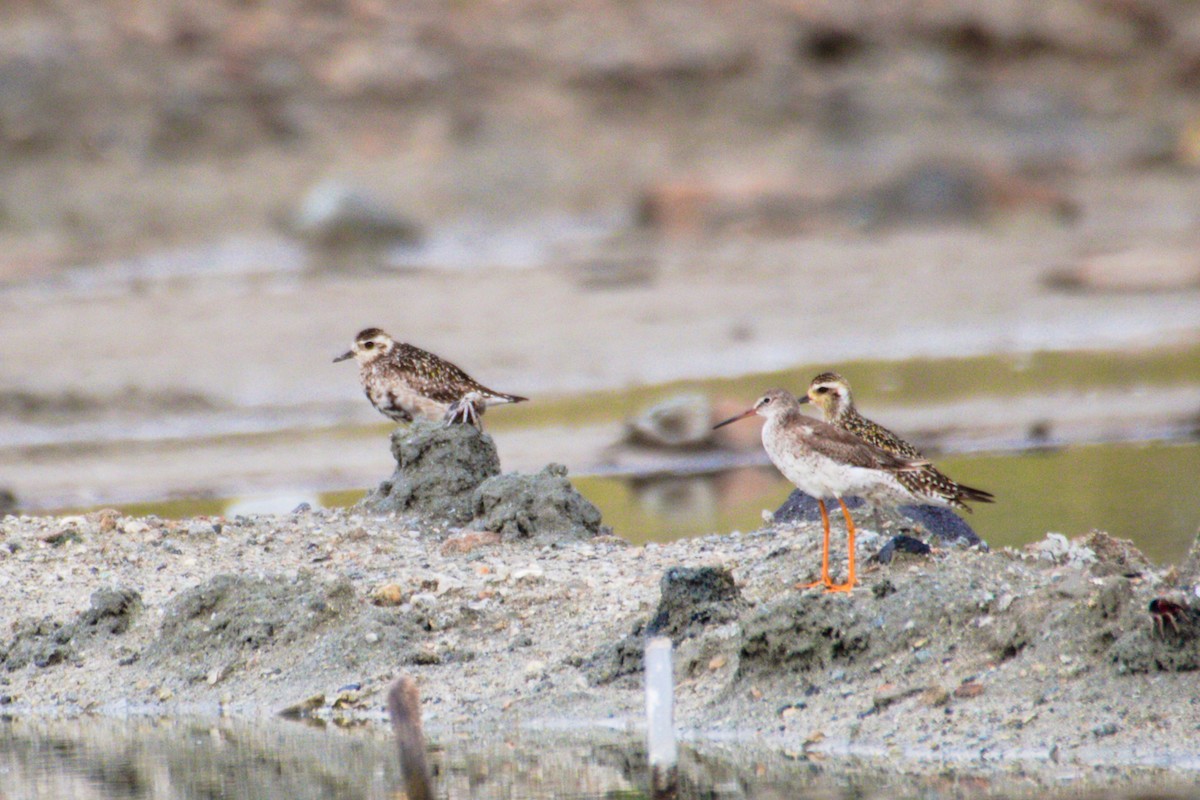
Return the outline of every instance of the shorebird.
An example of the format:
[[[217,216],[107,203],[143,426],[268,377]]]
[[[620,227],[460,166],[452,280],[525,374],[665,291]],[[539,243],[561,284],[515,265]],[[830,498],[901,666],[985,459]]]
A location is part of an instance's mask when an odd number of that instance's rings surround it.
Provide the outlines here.
[[[855,563],[855,528],[850,512],[841,498],[854,495],[885,506],[928,501],[922,496],[917,496],[901,482],[899,476],[914,473],[927,467],[928,461],[899,457],[879,448],[842,429],[803,414],[798,399],[784,389],[772,389],[764,394],[750,409],[718,424],[717,428],[756,414],[767,419],[762,431],[763,445],[771,461],[790,482],[817,499],[823,523],[822,579],[802,588],[824,586],[828,592],[849,592],[857,582]],[[847,582],[834,585],[829,573],[830,522],[825,503],[827,499],[839,501],[847,527],[849,555]]]
[[[480,384],[455,365],[431,353],[409,344],[396,341],[380,328],[368,328],[357,334],[350,350],[332,360],[336,363],[353,357],[359,365],[361,381],[365,394],[376,409],[388,418],[398,422],[411,422],[418,416],[432,419],[443,418],[447,424],[461,421],[481,428],[481,416],[488,405],[522,402],[528,398],[494,391]]]
[[[805,396],[798,399],[801,404],[811,402],[821,410],[826,422],[900,458],[924,461],[924,456],[917,448],[888,429],[864,417],[857,411],[848,381],[836,372],[825,372],[813,378]],[[931,464],[927,464],[923,469],[898,475],[899,482],[915,496],[925,498],[924,502],[956,508],[970,512],[970,508],[965,501],[994,503],[994,497],[991,493],[961,484],[948,477]]]

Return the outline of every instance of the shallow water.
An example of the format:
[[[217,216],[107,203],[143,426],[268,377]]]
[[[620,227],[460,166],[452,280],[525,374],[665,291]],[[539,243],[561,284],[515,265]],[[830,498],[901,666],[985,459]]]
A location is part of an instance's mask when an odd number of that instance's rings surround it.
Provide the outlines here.
[[[1200,526],[1200,494],[1194,490],[1200,470],[1200,443],[1155,443],[1086,445],[1060,449],[947,456],[936,460],[940,468],[962,482],[992,491],[998,499],[994,505],[980,504],[965,518],[991,547],[1018,546],[1041,539],[1050,531],[1073,537],[1098,528],[1120,538],[1131,539],[1148,557],[1161,564],[1182,560]],[[702,532],[748,531],[761,527],[764,511],[779,508],[793,487],[770,467],[737,469],[713,474],[659,478],[577,478],[576,486],[603,510],[605,521],[620,535],[636,542],[665,541]]]
[[[269,719],[252,722],[223,719],[83,718],[68,720],[21,719],[0,721],[0,798],[71,798],[75,800],[123,800],[129,798],[241,798],[301,800],[328,798],[391,800],[404,796],[394,743],[384,725],[320,726]],[[1133,770],[1104,770],[1012,764],[1002,771],[981,763],[907,764],[902,771],[886,757],[836,759],[726,743],[684,743],[680,752],[679,798],[939,798],[998,796],[1078,796],[1079,788],[1110,788],[1127,797],[1137,784],[1158,789],[1181,782],[1180,775],[1152,775]],[[636,734],[601,727],[565,733],[512,729],[500,733],[454,732],[431,736],[429,756],[437,797],[515,800],[521,798],[649,798],[644,747]]]
[[[937,459],[939,467],[962,482],[992,491],[998,499],[994,505],[977,504],[973,513],[963,517],[991,547],[1017,547],[1043,539],[1048,532],[1062,533],[1070,538],[1099,528],[1119,538],[1130,539],[1155,563],[1177,563],[1185,556],[1200,527],[1200,493],[1195,491],[1196,476],[1200,474],[1200,442],[1099,443],[1065,448],[948,455]],[[794,488],[768,464],[690,474],[639,476],[572,476],[577,489],[600,508],[605,522],[619,536],[639,544],[693,536],[755,530],[764,524],[764,513],[778,508]],[[361,499],[363,490],[313,494],[285,493],[273,496],[136,504],[122,507],[132,513],[175,517],[289,512],[301,502],[331,506],[349,506]]]

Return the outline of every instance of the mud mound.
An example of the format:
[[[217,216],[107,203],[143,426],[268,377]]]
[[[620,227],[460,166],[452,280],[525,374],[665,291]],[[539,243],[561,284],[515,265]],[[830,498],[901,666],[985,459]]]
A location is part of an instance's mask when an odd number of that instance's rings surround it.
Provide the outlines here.
[[[254,578],[223,574],[183,593],[166,608],[159,637],[148,647],[147,658],[152,664],[179,658],[179,667],[189,680],[203,679],[213,669],[224,670],[250,653],[264,648],[291,644],[345,615],[353,608],[354,592],[351,582],[343,578],[324,584],[305,574],[292,579],[281,576]]]
[[[1120,670],[1132,672],[1185,672],[1200,669],[1200,610],[1191,606],[1185,597],[1157,598],[1149,604],[1147,624],[1124,635],[1115,644],[1112,651],[1113,660]]]
[[[74,658],[77,653],[71,643],[72,634],[71,627],[49,617],[38,619],[26,619],[15,626],[14,637],[0,654],[0,660],[7,671],[14,671],[30,664],[42,668],[65,662]]]
[[[643,655],[646,637],[669,636],[677,647],[686,639],[702,635],[707,627],[735,622],[748,607],[728,570],[710,567],[689,568],[673,566],[665,572],[660,582],[660,601],[650,621],[638,621],[630,634],[613,644],[600,649],[591,657],[589,673],[593,682],[599,684],[611,683],[619,678],[640,673],[644,667]],[[680,660],[686,672],[693,672],[698,658],[685,653]]]
[[[32,664],[40,668],[74,660],[80,651],[98,638],[104,639],[125,633],[132,621],[142,609],[141,595],[133,589],[112,588],[98,590],[92,594],[89,607],[72,623],[63,623],[48,617],[24,620],[16,626],[13,639],[0,650],[0,664],[10,671]]]
[[[490,478],[483,482],[474,493],[472,500],[476,526],[486,530],[498,532],[506,538],[553,537],[589,538],[601,533],[601,515],[598,509],[578,492],[566,477],[567,468],[559,464],[550,464],[537,474],[529,475],[511,473]]]
[[[747,606],[735,584],[732,574],[728,570],[710,567],[691,568],[673,567],[666,571],[660,583],[661,597],[657,610],[646,631],[649,636],[668,636],[677,642],[692,635],[705,626],[725,623],[736,619]]]
[[[1082,545],[1090,549],[1095,555],[1096,559],[1091,568],[1092,572],[1098,576],[1117,575],[1136,577],[1150,570],[1152,566],[1150,562],[1130,540],[1118,539],[1101,530],[1092,530],[1082,538]]]
[[[882,569],[866,582],[872,595],[845,596],[810,592],[787,595],[760,605],[744,623],[739,658],[741,675],[761,676],[857,667],[890,658],[905,661],[915,673],[965,647],[1003,663],[1030,647],[1053,648],[1057,656],[1090,658],[1105,651],[1131,624],[1131,583],[1124,577],[1091,578],[1078,573],[1059,581],[1015,563],[1008,570],[983,570],[973,557],[965,563],[958,556],[951,560],[921,562],[904,569]],[[1043,583],[1045,588],[1018,594],[1016,586]]]
[[[450,425],[419,421],[405,428],[396,429],[391,438],[391,451],[398,467],[391,477],[383,482],[360,503],[369,512],[421,515],[422,520],[437,524],[460,525],[472,519],[473,493],[486,480],[499,474],[501,464],[491,436],[469,425]]]

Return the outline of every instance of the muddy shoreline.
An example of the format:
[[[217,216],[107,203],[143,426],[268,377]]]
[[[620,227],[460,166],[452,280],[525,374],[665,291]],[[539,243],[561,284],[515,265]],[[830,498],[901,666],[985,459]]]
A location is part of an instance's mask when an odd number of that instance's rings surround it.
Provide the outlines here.
[[[866,567],[859,590],[848,596],[796,590],[819,569],[819,524],[778,523],[753,531],[634,547],[598,526],[557,468],[525,476],[482,467],[474,488],[458,481],[461,502],[422,494],[450,484],[434,456],[415,467],[433,479],[423,487],[399,489],[400,472],[363,505],[349,510],[299,510],[289,515],[163,520],[103,511],[76,517],[5,517],[1,523],[0,712],[12,718],[221,715],[244,720],[270,715],[383,722],[386,686],[403,671],[420,681],[427,727],[433,735],[505,729],[550,730],[637,726],[642,709],[640,647],[648,631],[676,640],[677,723],[694,742],[772,750],[801,758],[900,759],[919,772],[955,767],[1036,774],[1155,770],[1188,776],[1200,767],[1190,743],[1200,715],[1191,690],[1200,660],[1200,619],[1188,609],[1157,625],[1147,609],[1152,598],[1193,601],[1200,558],[1166,569],[1153,566],[1130,545],[1097,531],[1072,542],[1053,536],[1021,552],[950,547]],[[891,536],[863,529],[858,556],[865,566]],[[471,447],[474,439],[429,447]]]

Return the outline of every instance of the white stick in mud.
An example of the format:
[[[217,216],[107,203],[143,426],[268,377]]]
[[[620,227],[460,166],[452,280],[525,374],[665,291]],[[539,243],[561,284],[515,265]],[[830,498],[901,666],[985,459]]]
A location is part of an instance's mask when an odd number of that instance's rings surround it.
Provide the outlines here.
[[[668,637],[650,639],[645,648],[645,673],[648,755],[651,777],[652,789],[656,796],[674,787],[676,775],[677,752],[673,720],[673,687],[672,642]]]

